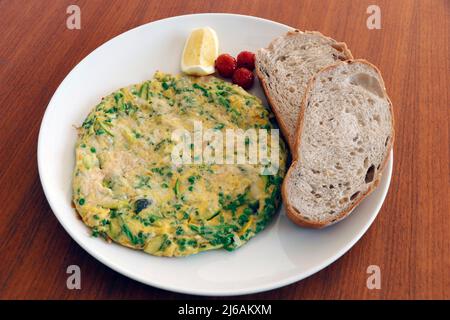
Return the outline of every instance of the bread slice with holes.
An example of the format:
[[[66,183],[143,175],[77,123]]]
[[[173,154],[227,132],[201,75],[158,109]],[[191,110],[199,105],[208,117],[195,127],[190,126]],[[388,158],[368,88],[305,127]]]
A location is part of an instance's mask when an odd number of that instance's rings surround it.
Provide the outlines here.
[[[293,161],[283,183],[282,193],[288,217],[298,225],[317,228],[328,226],[346,217],[377,186],[394,142],[394,127],[392,105],[386,93],[383,80],[377,68],[363,60],[349,60],[324,68],[311,79],[302,102],[302,107],[297,130],[295,148],[293,152]]]
[[[352,55],[345,43],[338,42],[317,32],[303,32],[296,30],[273,40],[267,48],[256,51],[256,73],[277,119],[284,136],[292,151],[295,141],[295,133],[297,122],[301,109],[301,102],[306,88],[311,77],[322,68],[338,61],[352,59]]]

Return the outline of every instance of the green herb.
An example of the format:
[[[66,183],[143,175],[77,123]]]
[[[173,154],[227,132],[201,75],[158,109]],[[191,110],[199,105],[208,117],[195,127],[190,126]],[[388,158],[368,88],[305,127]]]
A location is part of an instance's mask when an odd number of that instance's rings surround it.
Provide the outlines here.
[[[222,90],[217,90],[216,93],[216,95],[220,96],[224,96],[225,97],[229,95],[229,92]]]
[[[141,86],[139,93],[139,96],[144,99],[148,99],[148,90],[149,86],[147,82],[145,83]]]
[[[221,224],[217,226],[203,226],[189,225],[190,228],[195,232],[210,242],[211,245],[216,246],[221,246],[229,251],[234,250],[237,246],[234,241],[235,232],[239,231],[239,227],[229,224]]]
[[[184,231],[182,227],[180,226],[178,226],[176,230],[176,235],[180,235],[184,234]]]
[[[137,244],[143,245],[145,244],[147,237],[148,239],[148,234],[146,233],[144,233],[141,231],[140,230],[137,236]]]
[[[179,179],[177,179],[175,183],[175,185],[173,189],[176,197],[178,198],[179,193],[180,195],[179,186]]]
[[[98,134],[102,134],[106,132],[109,135],[113,137],[115,136],[108,130],[108,129],[104,123],[100,122],[98,122],[98,123],[101,128],[96,131],[102,132]]]
[[[234,108],[232,108],[231,111],[233,113],[237,116],[241,116],[241,113]]]
[[[226,110],[229,110],[231,108],[230,105],[230,101],[222,96],[219,96],[218,99],[219,104],[220,104],[226,108]]]
[[[159,168],[155,167],[157,168],[153,168],[150,170],[154,173],[157,173],[161,175],[161,176],[164,175],[163,168]]]
[[[194,184],[196,179],[196,177],[194,176],[190,176],[188,179],[188,180],[190,184]]]
[[[168,235],[164,234],[163,239],[164,239],[159,249],[161,251],[165,250],[168,246],[172,243],[171,240],[168,239]]]
[[[166,83],[168,82],[163,81],[165,82],[162,82],[162,87],[164,90],[168,90],[170,86]]]
[[[80,204],[78,205],[82,205],[81,206],[85,204],[85,199],[84,198],[80,198],[78,202]]]
[[[182,238],[180,239],[178,239],[177,242],[178,245],[180,250],[183,251],[185,250],[186,240],[187,239]]]
[[[94,237],[98,237],[100,233],[97,227],[93,227],[92,230],[91,236],[92,235]]]
[[[197,246],[197,241],[195,239],[191,239],[187,241],[187,245],[194,246],[194,247]]]
[[[247,200],[246,199],[248,193],[248,189],[245,193],[241,194],[240,194],[232,201],[226,202],[223,198],[223,194],[221,198],[219,194],[219,202],[225,210],[229,210],[232,211],[233,214],[236,213],[238,207],[239,207],[245,204]]]
[[[123,94],[119,92],[116,92],[114,95],[114,99],[116,103],[116,104],[123,98]]]
[[[244,213],[240,215],[238,219],[238,223],[242,226],[246,224],[249,220],[249,216],[244,211]]]
[[[82,126],[84,129],[88,129],[93,125],[94,121],[94,119],[92,118],[88,119],[90,118],[86,119],[83,123]]]
[[[164,139],[162,140],[154,147],[154,151],[158,151],[164,144],[169,142],[172,140],[168,139]]]
[[[105,111],[105,113],[112,114],[117,113],[118,110],[117,107],[115,107],[115,106]]]
[[[156,221],[162,218],[159,216],[154,215],[150,215],[148,218],[148,223],[152,224]]]
[[[111,219],[116,218],[118,214],[117,213],[117,209],[110,209],[110,217]]]
[[[192,230],[196,232],[196,233],[200,233],[200,228],[198,226],[194,225],[189,225],[189,226],[191,229]]]
[[[192,96],[184,96],[183,99],[185,103],[189,106],[192,106],[194,104],[195,100]]]
[[[135,112],[137,111],[137,107],[135,106],[130,102],[127,102],[122,104],[122,111],[123,111],[128,115],[133,112]]]
[[[91,147],[90,150],[92,153],[96,153],[96,149],[93,147]]]
[[[220,214],[221,211],[219,210],[212,215],[212,216],[207,219],[207,221],[209,221],[213,219]]]
[[[126,224],[122,224],[122,231],[127,237],[133,245],[136,245],[138,242],[137,238],[134,235],[131,231]]]
[[[139,189],[144,187],[151,188],[150,179],[150,177],[148,176],[138,176],[138,181],[136,185],[134,187]]]
[[[203,95],[203,96],[208,97],[209,95],[208,90],[196,83],[194,83],[193,86],[193,88],[197,89],[201,91],[202,91]]]

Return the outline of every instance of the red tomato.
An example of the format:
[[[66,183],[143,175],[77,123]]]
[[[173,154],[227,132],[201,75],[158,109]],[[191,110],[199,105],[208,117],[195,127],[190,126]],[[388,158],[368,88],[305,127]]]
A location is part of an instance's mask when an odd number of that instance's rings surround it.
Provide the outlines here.
[[[254,77],[253,73],[249,70],[245,68],[239,68],[234,72],[232,80],[232,82],[240,86],[245,89],[250,89],[252,86],[254,82]]]
[[[235,58],[228,54],[223,54],[219,55],[215,62],[215,67],[220,75],[223,77],[228,78],[232,77],[237,67],[237,63]]]
[[[238,68],[242,67],[246,68],[250,70],[254,70],[255,66],[255,54],[251,52],[247,51],[241,51],[237,57],[237,66]]]

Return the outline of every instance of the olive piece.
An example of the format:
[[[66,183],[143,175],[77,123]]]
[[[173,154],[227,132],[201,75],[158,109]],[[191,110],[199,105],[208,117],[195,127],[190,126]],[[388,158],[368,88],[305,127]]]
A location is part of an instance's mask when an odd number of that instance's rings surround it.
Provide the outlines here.
[[[150,205],[152,203],[147,199],[138,199],[135,203],[135,208],[134,212],[137,214],[139,213]]]
[[[255,213],[257,212],[260,206],[259,200],[257,200],[254,202],[249,204],[249,208]]]

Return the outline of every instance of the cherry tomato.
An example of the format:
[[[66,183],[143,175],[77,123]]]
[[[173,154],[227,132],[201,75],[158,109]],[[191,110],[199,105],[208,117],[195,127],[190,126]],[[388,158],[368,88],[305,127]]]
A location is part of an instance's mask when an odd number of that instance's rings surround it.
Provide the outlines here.
[[[241,51],[237,57],[237,68],[244,67],[250,70],[254,70],[255,66],[255,54],[251,52],[247,51]]]
[[[233,82],[234,83],[238,85],[245,89],[250,89],[252,86],[254,81],[254,77],[253,73],[249,70],[245,68],[239,68],[234,72],[232,80]]]
[[[215,67],[220,75],[223,77],[228,78],[232,77],[237,67],[237,63],[235,58],[228,54],[223,54],[219,55],[215,62]]]

